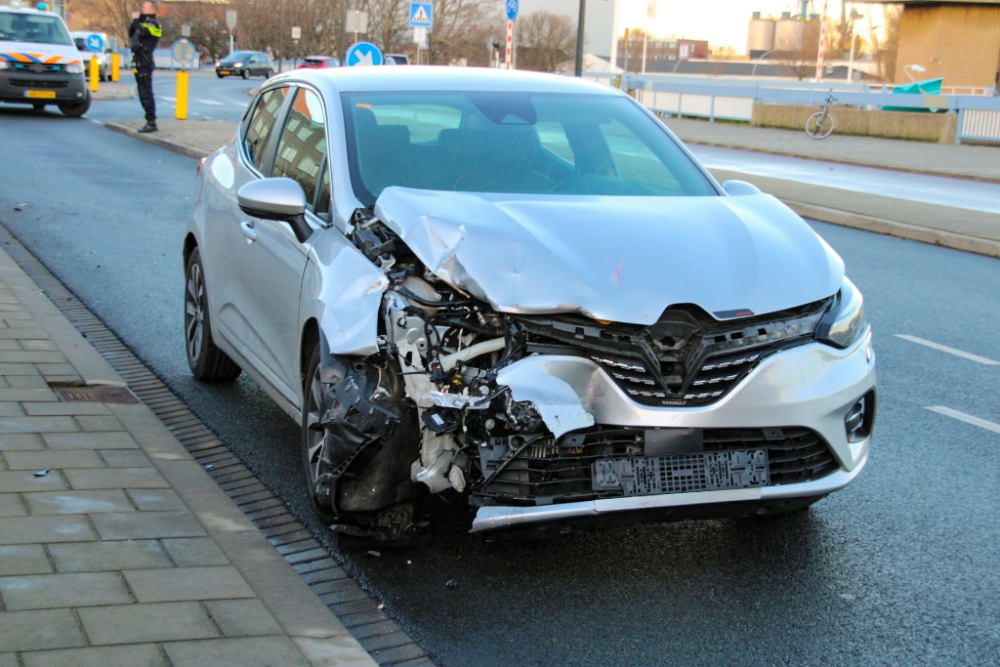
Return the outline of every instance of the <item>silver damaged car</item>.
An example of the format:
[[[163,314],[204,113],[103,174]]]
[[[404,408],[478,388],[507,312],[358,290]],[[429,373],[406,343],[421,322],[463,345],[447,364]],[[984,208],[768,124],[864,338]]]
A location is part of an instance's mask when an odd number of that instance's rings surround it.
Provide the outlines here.
[[[231,143],[203,161],[183,247],[186,278],[185,331],[190,368],[199,380],[231,381],[244,370],[300,425],[304,489],[319,516],[342,532],[402,540],[424,525],[421,510],[436,495],[450,507],[467,508],[472,531],[563,531],[579,527],[702,517],[765,515],[802,509],[853,481],[867,462],[876,406],[874,355],[860,292],[845,275],[843,261],[802,219],[774,198],[743,182],[717,183],[655,116],[622,92],[576,78],[461,68],[347,68],[288,73],[268,81],[253,100]]]

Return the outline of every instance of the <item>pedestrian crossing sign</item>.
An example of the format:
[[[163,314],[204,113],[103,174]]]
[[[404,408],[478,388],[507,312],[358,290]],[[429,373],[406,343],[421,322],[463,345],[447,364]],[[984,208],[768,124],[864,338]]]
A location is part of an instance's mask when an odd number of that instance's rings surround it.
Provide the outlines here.
[[[412,2],[410,8],[410,19],[409,23],[410,27],[419,28],[432,28],[433,10],[432,3]]]

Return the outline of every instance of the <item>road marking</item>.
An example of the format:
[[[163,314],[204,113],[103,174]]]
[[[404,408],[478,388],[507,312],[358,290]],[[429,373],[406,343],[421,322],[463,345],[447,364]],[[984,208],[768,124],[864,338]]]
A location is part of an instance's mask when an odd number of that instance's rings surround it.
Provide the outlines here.
[[[247,103],[230,103],[237,107],[241,108],[241,109],[246,107]]]
[[[176,102],[176,97],[168,96],[158,96],[159,98],[160,99],[172,102]]]
[[[942,406],[927,406],[925,409],[993,432],[1000,434],[1000,424],[995,423]]]
[[[224,104],[220,102],[210,100],[200,99],[196,99],[195,101],[203,104],[215,106],[224,106]]]
[[[940,351],[982,364],[993,366],[1000,365],[1000,362],[995,361],[976,355],[943,345],[913,336],[902,334],[896,334],[896,337]]]

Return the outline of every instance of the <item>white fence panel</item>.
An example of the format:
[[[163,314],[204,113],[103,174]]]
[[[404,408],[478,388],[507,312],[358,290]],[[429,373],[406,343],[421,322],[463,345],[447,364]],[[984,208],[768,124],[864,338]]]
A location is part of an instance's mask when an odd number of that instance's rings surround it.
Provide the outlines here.
[[[748,121],[752,120],[754,103],[753,98],[737,97],[726,97],[720,96],[715,98],[714,116],[716,117],[734,120],[743,120]]]
[[[710,116],[712,112],[712,96],[708,95],[686,94],[682,96],[681,105],[681,113],[685,115],[703,116],[706,117]]]
[[[964,113],[962,126],[960,132],[962,138],[995,140],[1000,141],[1000,111],[966,109]]]
[[[680,95],[672,92],[661,92],[657,91],[655,94],[655,104],[652,108],[656,111],[668,113],[675,113],[679,110],[680,100]]]

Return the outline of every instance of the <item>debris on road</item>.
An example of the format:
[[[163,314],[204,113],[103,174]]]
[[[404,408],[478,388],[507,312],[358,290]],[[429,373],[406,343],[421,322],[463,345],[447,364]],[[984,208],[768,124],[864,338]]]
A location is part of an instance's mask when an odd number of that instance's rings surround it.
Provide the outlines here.
[[[36,471],[34,474],[35,477],[44,477],[48,475],[49,471],[50,470],[46,469],[44,470]]]

